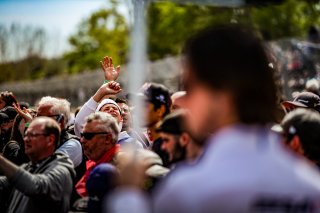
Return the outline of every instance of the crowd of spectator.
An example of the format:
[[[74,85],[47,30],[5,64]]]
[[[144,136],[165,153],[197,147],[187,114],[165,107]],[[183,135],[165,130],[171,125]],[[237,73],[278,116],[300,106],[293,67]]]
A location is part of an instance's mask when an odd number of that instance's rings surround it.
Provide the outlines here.
[[[103,83],[91,97],[75,112],[75,118],[71,119],[71,108],[68,100],[60,97],[45,96],[33,107],[16,99],[12,92],[4,91],[0,93],[0,212],[62,212],[141,212],[274,212],[320,212],[320,107],[319,86],[306,85],[305,90],[297,92],[293,100],[281,101],[274,78],[275,66],[270,66],[269,56],[263,43],[253,30],[237,25],[226,25],[207,29],[191,37],[183,48],[182,73],[183,91],[170,91],[162,84],[147,82],[134,94],[118,97],[122,89],[117,80],[120,74],[120,66],[115,67],[111,57],[107,56],[100,61],[105,79],[97,79]],[[130,103],[133,96],[141,101],[143,114],[138,117],[135,113],[137,108]],[[139,119],[142,126],[134,126],[134,119]]]

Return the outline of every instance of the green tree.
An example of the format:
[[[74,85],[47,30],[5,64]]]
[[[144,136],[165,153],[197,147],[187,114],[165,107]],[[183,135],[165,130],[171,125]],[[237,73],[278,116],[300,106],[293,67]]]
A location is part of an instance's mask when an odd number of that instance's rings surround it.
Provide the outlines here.
[[[99,66],[99,61],[106,55],[112,56],[115,63],[122,63],[127,51],[128,45],[128,27],[124,17],[116,10],[116,4],[114,1],[110,9],[101,9],[95,12],[86,19],[80,23],[77,33],[69,38],[69,42],[72,46],[72,50],[64,55],[64,57],[67,61],[68,71],[70,73],[74,73],[86,70],[91,70],[97,68]]]
[[[281,4],[263,4],[263,6],[250,5],[240,8],[229,8],[206,6],[201,6],[185,4],[182,5],[168,2],[152,3],[148,10],[148,31],[149,35],[148,44],[148,50],[149,58],[153,60],[161,58],[167,55],[178,55],[185,40],[191,35],[203,28],[224,23],[239,23],[252,26],[261,32],[266,39],[277,39],[287,37],[305,37],[309,27],[313,25],[320,26],[320,5],[319,1],[303,0],[286,0]]]

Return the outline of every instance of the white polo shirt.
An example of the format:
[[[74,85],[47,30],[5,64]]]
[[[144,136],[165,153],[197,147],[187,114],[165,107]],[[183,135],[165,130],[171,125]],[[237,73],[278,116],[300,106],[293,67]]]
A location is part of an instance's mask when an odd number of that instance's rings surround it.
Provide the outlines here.
[[[320,175],[317,169],[305,161],[295,156],[283,147],[277,135],[271,132],[268,128],[255,126],[237,125],[223,129],[210,138],[208,146],[203,156],[200,160],[198,164],[178,169],[172,174],[168,178],[159,188],[153,201],[153,210],[157,213],[181,212],[185,213],[192,212],[197,212],[201,213],[208,212],[233,212],[311,212],[320,212]]]

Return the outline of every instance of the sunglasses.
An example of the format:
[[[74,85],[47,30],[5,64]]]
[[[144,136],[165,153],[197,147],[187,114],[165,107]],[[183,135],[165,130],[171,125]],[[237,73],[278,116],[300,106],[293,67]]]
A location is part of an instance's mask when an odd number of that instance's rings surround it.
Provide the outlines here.
[[[81,134],[80,132],[81,137],[82,139],[82,137],[87,140],[91,140],[95,135],[104,134],[110,134],[107,132],[82,132]]]

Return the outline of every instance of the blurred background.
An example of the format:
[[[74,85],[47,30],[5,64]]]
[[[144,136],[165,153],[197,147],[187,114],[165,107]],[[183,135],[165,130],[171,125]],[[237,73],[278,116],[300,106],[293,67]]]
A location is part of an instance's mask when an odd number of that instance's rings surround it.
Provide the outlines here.
[[[107,55],[112,57],[115,65],[122,64],[120,81],[125,92],[127,87],[128,75],[126,67],[130,45],[130,34],[133,24],[133,5],[131,0],[0,0],[0,91],[8,90],[15,93],[19,101],[26,101],[33,104],[41,97],[45,95],[59,96],[68,99],[74,107],[83,104],[103,82],[103,74],[100,68],[100,60]],[[308,80],[313,79],[318,82],[320,78],[320,0],[273,0],[258,1],[250,0],[240,4],[227,4],[238,1],[195,1],[187,2],[178,1],[150,1],[146,12],[147,28],[147,37],[148,71],[145,76],[147,80],[162,83],[169,87],[173,92],[181,87],[179,77],[181,70],[180,65],[179,54],[185,40],[196,32],[206,27],[223,23],[239,23],[252,26],[259,31],[261,37],[266,40],[266,45],[269,50],[271,65],[276,71],[276,77],[283,99],[291,99],[294,92],[302,90]]]

